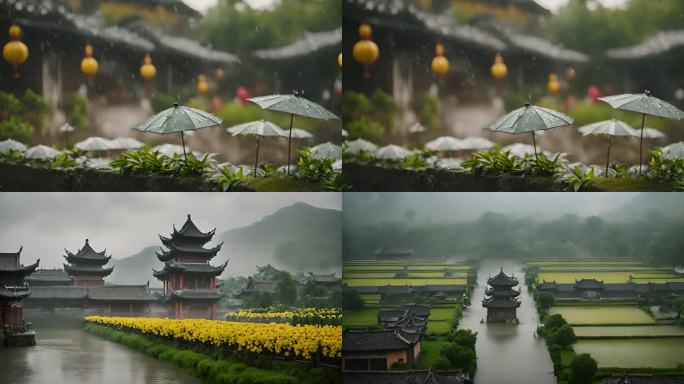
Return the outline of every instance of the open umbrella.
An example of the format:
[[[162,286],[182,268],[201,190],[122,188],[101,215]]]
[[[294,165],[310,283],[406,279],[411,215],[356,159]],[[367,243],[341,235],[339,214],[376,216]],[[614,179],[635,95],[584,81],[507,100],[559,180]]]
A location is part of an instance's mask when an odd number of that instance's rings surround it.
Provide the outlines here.
[[[307,131],[302,129],[296,128],[292,128],[291,131],[292,131],[290,134],[293,139],[309,139],[314,137],[314,135]]]
[[[454,137],[450,136],[443,136],[428,142],[425,144],[425,148],[431,151],[457,151],[463,149],[462,141]]]
[[[421,133],[427,131],[427,128],[423,126],[420,122],[417,122],[408,127],[408,132],[415,135],[417,144],[419,146],[421,141],[420,138]]]
[[[341,129],[341,133],[342,137],[348,137],[349,135],[348,131],[344,129]]]
[[[672,159],[678,159],[676,158],[684,159],[684,142],[678,142],[669,145],[662,148],[662,152],[665,158]]]
[[[354,154],[358,154],[359,152],[364,151],[373,152],[377,150],[377,146],[371,142],[360,138],[352,141],[345,142],[345,150],[350,153]]]
[[[263,120],[260,120],[241,124],[228,129],[233,133],[233,136],[240,135],[253,135],[257,137],[256,152],[256,156],[254,168],[254,176],[258,175],[257,171],[258,165],[258,161],[260,138],[268,136],[273,137],[285,137],[286,133],[280,128],[272,122]]]
[[[535,147],[531,145],[522,143],[516,143],[503,147],[500,152],[509,152],[512,156],[523,157],[526,155],[531,155],[535,153]]]
[[[218,126],[222,123],[221,119],[207,112],[196,109],[182,106],[175,102],[173,107],[156,114],[145,121],[139,124],[133,129],[138,131],[165,134],[180,133],[181,135],[184,156],[187,162],[187,156],[185,150],[184,131],[188,131]]]
[[[65,136],[65,146],[68,146],[69,137],[69,133],[73,131],[75,131],[75,127],[72,126],[68,123],[64,123],[58,130],[59,132],[64,134]]]
[[[491,141],[481,137],[466,137],[468,138],[461,139],[461,143],[462,149],[471,150],[485,150],[494,147],[495,143],[491,142]]]
[[[309,150],[313,158],[318,160],[327,159],[341,159],[342,155],[342,151],[341,147],[337,145],[330,142],[326,142],[315,146],[310,148]]]
[[[535,158],[537,158],[535,131],[540,131],[555,128],[571,126],[574,122],[574,119],[562,113],[549,109],[531,105],[528,101],[524,107],[515,110],[505,115],[483,129],[497,132],[501,132],[513,134],[526,133],[531,133],[535,152]]]
[[[104,138],[94,136],[96,137],[90,137],[82,141],[75,144],[74,147],[81,150],[86,151],[105,151],[113,149],[113,144],[111,140]]]
[[[642,134],[644,139],[661,139],[666,137],[666,135],[662,132],[656,129],[647,127],[643,127],[641,135]],[[639,137],[640,134],[636,129],[635,131],[635,135]]]
[[[32,147],[27,150],[25,154],[26,158],[30,159],[39,160],[46,160],[50,159],[55,158],[61,154],[61,152],[51,147],[43,145],[37,145]]]
[[[643,130],[645,122],[645,116],[648,115],[673,119],[680,120],[684,118],[684,112],[680,110],[676,107],[666,102],[651,95],[650,91],[646,90],[643,94],[625,94],[603,97],[598,99],[604,101],[616,109],[637,112],[642,114],[642,118],[641,131],[642,135],[640,139],[639,168],[639,174],[641,174],[641,168],[643,148]]]
[[[24,152],[28,149],[27,148],[23,143],[10,139],[8,139],[1,142],[0,143],[0,153],[6,153],[12,150],[16,150],[20,152]]]
[[[607,145],[607,155],[605,171],[605,176],[608,176],[611,142],[611,136],[635,136],[637,132],[626,123],[617,119],[612,119],[586,125],[580,128],[584,136],[591,135],[606,135],[608,140]]]
[[[318,104],[299,96],[296,93],[288,95],[272,95],[250,98],[248,100],[255,103],[264,109],[283,112],[291,114],[290,125],[290,135],[292,131],[295,115],[322,120],[340,119],[337,116]],[[291,161],[291,146],[292,136],[288,137],[288,175],[289,173],[289,165]]]
[[[379,159],[392,160],[398,160],[403,159],[411,155],[410,151],[402,147],[392,144],[379,148],[375,153],[375,157]]]
[[[129,150],[133,150],[141,148],[145,144],[135,139],[128,137],[118,137],[120,138],[113,139],[112,142],[113,149]]]

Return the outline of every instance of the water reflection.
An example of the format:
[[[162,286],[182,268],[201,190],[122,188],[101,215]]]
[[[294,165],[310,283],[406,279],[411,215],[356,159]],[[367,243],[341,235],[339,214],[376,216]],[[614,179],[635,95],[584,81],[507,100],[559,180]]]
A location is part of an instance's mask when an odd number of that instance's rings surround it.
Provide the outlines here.
[[[134,384],[173,384],[200,383],[196,379],[189,376],[175,366],[159,361],[123,346],[86,333],[75,327],[52,327],[36,326],[37,346],[21,348],[0,348],[0,360],[3,366],[0,370],[0,382],[8,384],[18,383],[27,384],[41,384],[45,383],[58,384],[94,383],[111,384],[129,383]]]
[[[475,379],[475,384],[498,384],[502,383],[513,384],[552,384],[556,382],[553,372],[553,366],[547,349],[543,339],[533,337],[538,323],[534,301],[523,285],[521,289],[521,305],[517,313],[520,324],[493,324],[481,323],[482,319],[486,318],[486,310],[481,305],[488,276],[497,274],[502,266],[509,276],[512,272],[523,283],[523,275],[520,264],[511,261],[498,260],[485,262],[481,265],[478,277],[479,286],[475,288],[472,298],[472,304],[464,312],[459,327],[471,329],[479,333],[476,346],[478,361],[478,367]]]

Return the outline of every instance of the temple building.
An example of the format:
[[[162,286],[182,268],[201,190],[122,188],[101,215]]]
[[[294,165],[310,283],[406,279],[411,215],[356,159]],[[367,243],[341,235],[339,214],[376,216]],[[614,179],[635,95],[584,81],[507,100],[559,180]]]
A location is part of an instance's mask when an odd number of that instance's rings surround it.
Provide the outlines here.
[[[31,332],[29,332],[28,327],[24,321],[21,301],[29,296],[32,292],[24,281],[25,277],[35,271],[39,264],[39,259],[33,264],[25,266],[20,263],[20,257],[23,247],[19,251],[10,253],[0,253],[0,319],[3,331],[3,343],[6,345],[35,345],[35,335]]]
[[[66,254],[64,257],[69,264],[64,264],[64,268],[66,272],[71,278],[73,282],[72,286],[104,286],[104,278],[112,273],[114,267],[106,268],[103,266],[108,263],[112,256],[106,256],[106,249],[100,252],[96,252],[89,244],[89,240],[86,238],[84,246],[75,253],[73,253],[65,249]]]
[[[520,307],[520,302],[517,298],[521,293],[511,288],[519,284],[518,280],[512,276],[508,276],[502,271],[495,276],[489,278],[487,282],[490,287],[485,290],[486,296],[482,303],[483,307],[487,308],[487,322],[498,322],[517,321],[516,308]]]
[[[541,292],[547,292],[553,294],[556,300],[560,300],[567,299],[572,300],[576,299],[591,300],[604,300],[637,299],[641,296],[648,295],[657,295],[668,296],[684,293],[684,283],[680,282],[671,282],[639,284],[633,282],[625,283],[606,283],[593,279],[582,279],[574,281],[576,283],[557,283],[553,281],[548,282],[544,281],[536,285],[536,289]]]
[[[375,251],[375,257],[378,259],[406,259],[410,258],[415,257],[415,253],[413,249],[409,248],[395,248],[393,249],[380,249]]]
[[[25,280],[31,287],[42,286],[72,286],[72,280],[64,269],[37,269],[35,272],[25,278]]]
[[[342,349],[343,353],[343,370],[348,371],[386,371],[391,369],[394,364],[407,364],[411,366],[420,357],[422,333],[395,328],[382,330],[348,330],[343,333]]]
[[[312,272],[308,272],[308,274],[305,279],[307,281],[304,283],[310,283],[319,286],[334,286],[340,283],[341,278],[334,273],[326,274],[316,274]]]
[[[242,300],[246,300],[256,294],[261,292],[265,293],[272,294],[276,292],[277,284],[275,281],[265,280],[258,280],[251,276],[247,278],[246,286],[238,290],[233,296],[238,299]]]
[[[223,297],[223,293],[216,285],[216,277],[223,273],[228,261],[220,266],[213,266],[208,263],[221,249],[222,243],[212,248],[204,248],[205,244],[212,240],[216,229],[206,232],[200,231],[188,215],[187,220],[179,231],[174,227],[171,237],[159,236],[166,249],[156,253],[159,260],[164,262],[164,268],[160,271],[154,271],[154,276],[164,282],[163,299],[169,306],[169,314],[177,318],[203,318],[216,319],[216,304]]]

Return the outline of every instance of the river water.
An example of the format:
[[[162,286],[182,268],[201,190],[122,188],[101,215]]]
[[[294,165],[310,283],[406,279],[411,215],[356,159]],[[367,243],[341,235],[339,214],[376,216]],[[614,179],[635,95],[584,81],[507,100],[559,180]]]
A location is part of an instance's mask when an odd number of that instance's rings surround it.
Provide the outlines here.
[[[77,324],[59,324],[53,319],[53,324],[43,321],[33,321],[37,345],[33,347],[22,347],[4,348],[0,345],[0,384],[77,384],[86,383],[111,384],[197,384],[198,380],[188,375],[172,364],[160,361],[121,345],[87,333],[81,330]]]
[[[539,322],[533,300],[524,284],[524,276],[521,265],[512,261],[500,260],[489,260],[481,264],[478,276],[478,285],[473,292],[471,306],[465,309],[459,327],[473,330],[478,333],[476,348],[478,360],[475,384],[556,384],[551,358],[543,339],[533,337]],[[512,273],[519,279],[521,292],[521,305],[517,312],[520,324],[488,324],[480,321],[486,318],[486,309],[481,306],[487,278],[498,273],[502,267],[508,276]]]

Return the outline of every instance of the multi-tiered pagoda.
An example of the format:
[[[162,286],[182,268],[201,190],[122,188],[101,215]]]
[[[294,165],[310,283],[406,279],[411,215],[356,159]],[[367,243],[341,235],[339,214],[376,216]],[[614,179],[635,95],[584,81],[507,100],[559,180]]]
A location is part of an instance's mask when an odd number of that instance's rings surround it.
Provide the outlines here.
[[[39,264],[39,260],[30,266],[25,266],[20,263],[20,255],[23,248],[20,248],[18,252],[8,253],[0,253],[0,324],[3,330],[5,345],[35,345],[35,335],[29,331],[23,320],[23,313],[21,301],[30,295],[30,290],[28,286],[24,281],[24,278],[35,271]]]
[[[214,237],[215,229],[208,232],[203,232],[199,230],[188,215],[187,220],[179,231],[174,227],[170,237],[159,236],[166,249],[156,253],[159,260],[165,264],[161,271],[154,271],[154,276],[163,281],[164,285],[164,298],[170,305],[169,311],[175,314],[175,318],[216,318],[216,303],[222,298],[223,294],[216,286],[216,277],[223,273],[228,261],[220,266],[213,266],[208,263],[217,253],[221,249],[222,243],[212,248],[203,247]]]
[[[107,268],[103,267],[110,261],[111,255],[106,257],[106,249],[100,252],[96,252],[90,245],[87,238],[84,246],[75,253],[73,253],[65,249],[66,255],[63,256],[69,264],[64,264],[64,268],[66,272],[71,278],[73,282],[72,286],[104,286],[104,278],[112,273],[114,267]]]
[[[501,269],[500,273],[493,277],[490,277],[487,282],[489,286],[485,291],[486,296],[482,303],[483,307],[487,308],[487,322],[501,322],[514,321],[517,319],[516,314],[516,310],[520,305],[518,298],[521,292],[512,289],[520,283],[516,278],[507,276]]]

